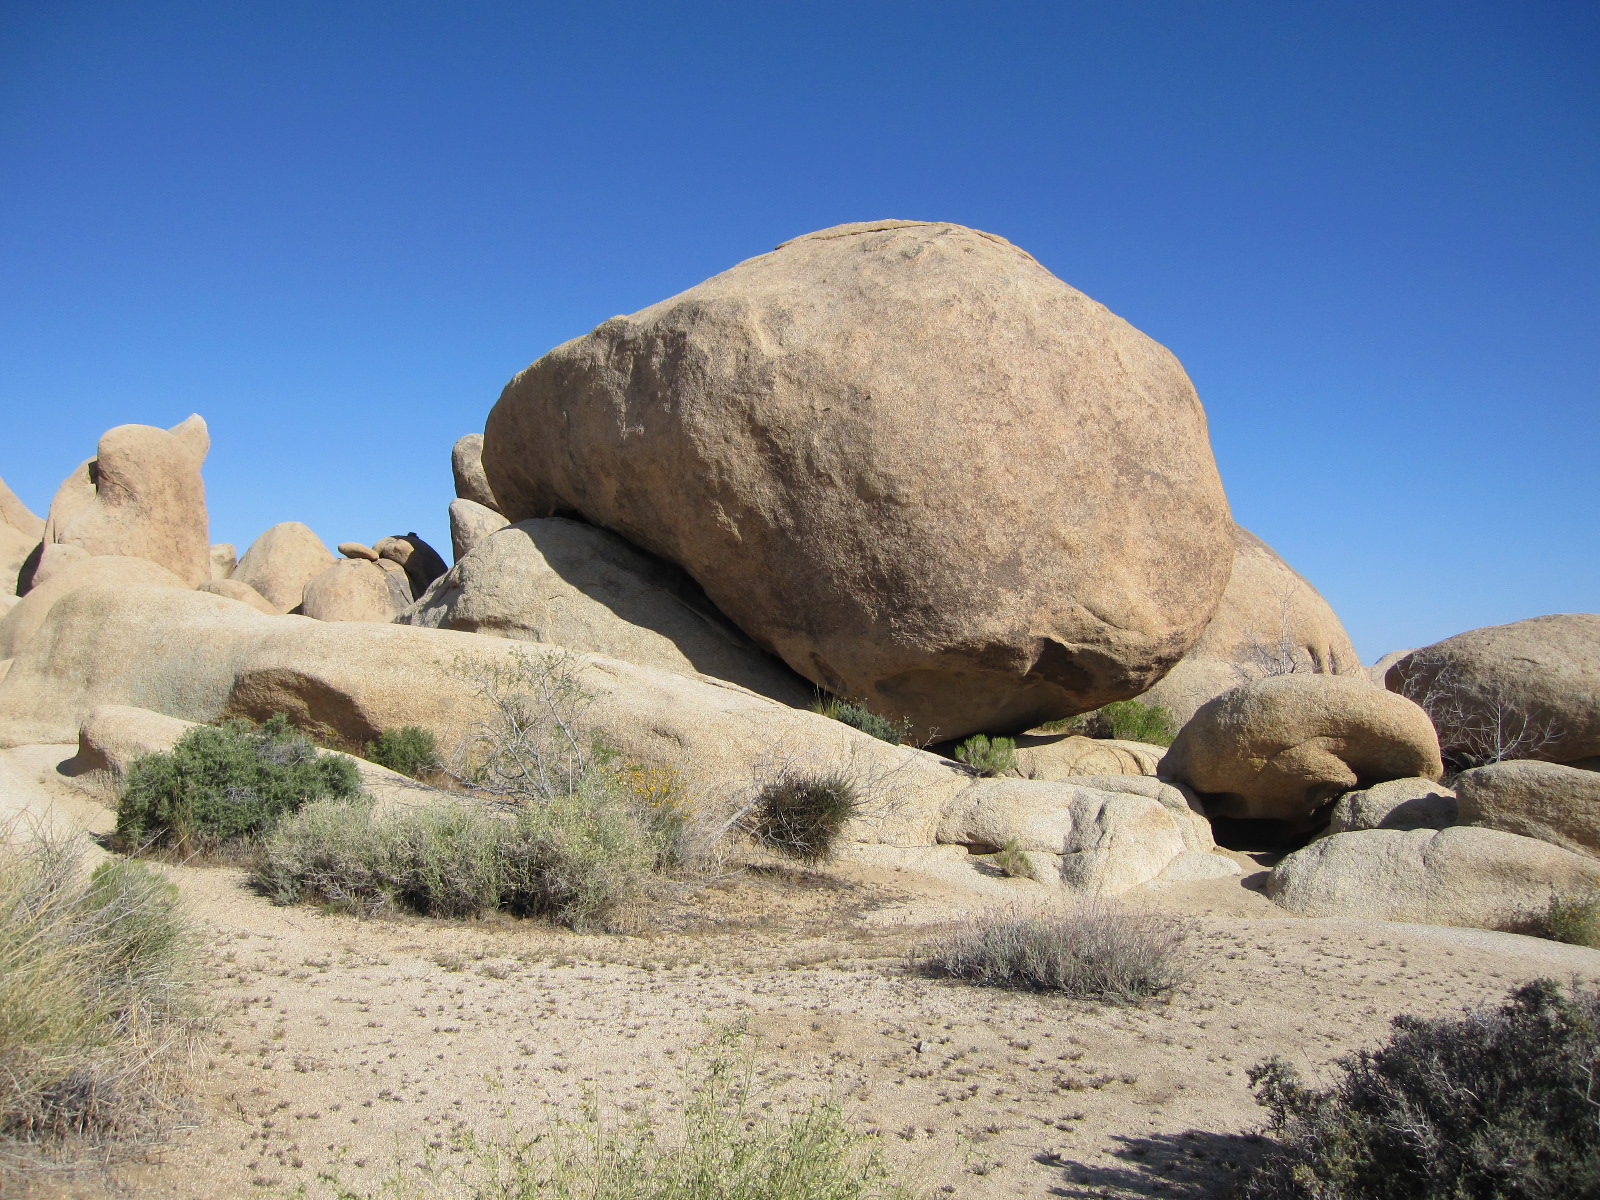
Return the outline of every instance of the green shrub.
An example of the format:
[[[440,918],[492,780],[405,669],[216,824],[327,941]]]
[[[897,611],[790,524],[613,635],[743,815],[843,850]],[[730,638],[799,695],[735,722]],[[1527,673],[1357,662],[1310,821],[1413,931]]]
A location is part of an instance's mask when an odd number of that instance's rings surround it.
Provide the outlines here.
[[[1048,723],[1040,727],[1045,732],[1059,732],[1068,731],[1090,737],[1133,741],[1162,746],[1170,746],[1180,727],[1173,713],[1163,706],[1146,704],[1137,700],[1113,702],[1091,712]]]
[[[1548,939],[1585,947],[1600,949],[1600,893],[1591,891],[1582,894],[1553,896],[1545,911],[1534,920],[1532,932]]]
[[[801,773],[787,773],[761,789],[752,813],[751,830],[762,844],[802,861],[817,862],[832,857],[844,826],[860,812],[862,803],[858,789],[851,779],[841,774],[812,775]]]
[[[1270,1109],[1273,1142],[1262,1161],[1247,1171],[1240,1194],[1251,1200],[1563,1200],[1600,1195],[1600,1125],[1597,1121],[1596,1064],[1600,1057],[1600,992],[1593,987],[1564,989],[1546,979],[1518,988],[1502,1007],[1442,1018],[1397,1017],[1386,1045],[1339,1060],[1343,1076],[1325,1091],[1307,1088],[1289,1065],[1275,1059],[1251,1071],[1259,1102]]]
[[[280,713],[258,728],[237,720],[220,726],[198,726],[186,731],[171,752],[143,756],[130,766],[118,811],[116,838],[121,847],[133,849],[173,846],[183,849],[209,849],[263,835],[281,818],[310,801],[323,797],[348,798],[360,793],[360,779],[353,762],[341,756],[320,753]]]
[[[1102,902],[1088,902],[1065,914],[990,914],[975,919],[919,953],[918,960],[927,972],[987,986],[1061,992],[1080,998],[1132,1004],[1171,990],[1185,981],[1189,964],[1183,948],[1189,932],[1185,922],[1159,914],[1122,909]]]
[[[36,839],[26,844],[0,847],[0,1194],[5,1191],[5,1166],[59,1165],[81,1157],[97,1162],[160,1137],[171,1116],[173,1099],[199,1023],[193,998],[193,942],[180,915],[176,891],[165,879],[135,862],[115,859],[87,872],[81,850],[64,843]]]
[[[971,768],[981,776],[989,777],[997,775],[1013,768],[1016,762],[1014,739],[1003,737],[990,738],[981,734],[970,736],[955,748],[954,757]]]
[[[897,723],[876,714],[861,704],[842,700],[832,695],[817,698],[810,706],[811,710],[848,725],[877,739],[894,744],[903,744],[910,735],[910,721],[904,719]]]
[[[418,726],[407,726],[382,731],[377,739],[366,744],[364,757],[371,762],[412,778],[418,778],[437,769],[440,765],[436,738],[432,732]]]

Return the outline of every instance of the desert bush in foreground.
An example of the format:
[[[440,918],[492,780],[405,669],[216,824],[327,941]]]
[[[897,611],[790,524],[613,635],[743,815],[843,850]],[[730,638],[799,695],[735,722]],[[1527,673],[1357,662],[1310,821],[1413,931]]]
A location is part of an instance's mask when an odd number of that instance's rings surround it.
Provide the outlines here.
[[[910,722],[903,720],[897,723],[874,713],[863,705],[830,696],[820,697],[809,706],[811,710],[846,724],[880,740],[898,745],[904,743],[910,733]]]
[[[407,726],[383,731],[375,741],[366,744],[364,756],[368,761],[416,779],[440,766],[437,741],[433,733],[418,726]]]
[[[171,752],[146,755],[131,764],[118,810],[116,840],[121,847],[133,850],[172,846],[181,850],[210,849],[263,835],[285,815],[313,800],[324,797],[349,798],[360,793],[360,778],[352,761],[319,751],[280,714],[258,728],[237,720],[221,726],[197,726],[185,732]]]
[[[844,774],[813,774],[790,770],[766,785],[757,796],[750,818],[750,829],[762,844],[802,861],[819,862],[833,856],[845,825],[860,812],[862,801],[856,784]]]
[[[990,738],[980,734],[968,738],[955,748],[954,757],[982,776],[989,777],[1001,774],[1015,766],[1015,739],[1003,737]]]
[[[178,910],[177,892],[164,879],[134,861],[112,860],[88,872],[81,852],[69,844],[37,838],[25,844],[0,847],[0,1186],[6,1170],[68,1164],[77,1159],[114,1157],[118,1151],[159,1139],[170,1119],[175,1089],[198,1026],[190,985],[192,947]]]
[[[1189,931],[1185,923],[1169,916],[1126,909],[1101,901],[1089,901],[1064,914],[1001,914],[981,916],[919,952],[918,962],[927,972],[987,986],[1064,992],[1077,998],[1133,1004],[1171,990],[1185,982],[1189,966],[1184,946]]]
[[[1600,1195],[1600,1083],[1600,992],[1593,987],[1565,989],[1549,981],[1537,981],[1514,991],[1503,1006],[1445,1018],[1397,1017],[1387,1045],[1339,1060],[1343,1075],[1327,1090],[1308,1089],[1289,1065],[1274,1059],[1250,1072],[1259,1101],[1270,1109],[1274,1144],[1243,1181],[1241,1194],[1249,1200],[1567,1200]]]
[[[1164,706],[1146,704],[1137,700],[1112,702],[1096,710],[1044,726],[1046,730],[1072,732],[1091,737],[1134,741],[1168,747],[1176,737],[1179,726],[1174,714]]]

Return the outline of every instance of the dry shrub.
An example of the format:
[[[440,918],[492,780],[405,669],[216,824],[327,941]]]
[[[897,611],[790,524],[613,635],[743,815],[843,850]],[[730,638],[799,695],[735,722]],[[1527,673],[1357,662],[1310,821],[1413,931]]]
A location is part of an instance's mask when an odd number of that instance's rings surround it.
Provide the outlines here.
[[[1065,913],[1003,913],[980,916],[919,952],[917,962],[927,972],[986,986],[1061,992],[1078,998],[1119,1003],[1136,1003],[1172,990],[1187,981],[1190,963],[1184,945],[1189,935],[1188,923],[1172,916],[1123,908],[1105,901],[1090,900]]]
[[[758,795],[750,817],[750,829],[762,844],[805,862],[822,862],[833,855],[846,824],[862,810],[862,800],[856,784],[844,773],[814,774],[789,770],[764,786]]]
[[[1527,932],[1552,940],[1579,946],[1600,949],[1600,892],[1588,891],[1582,893],[1553,896],[1547,908],[1536,916]]]
[[[180,914],[176,891],[163,877],[127,859],[107,861],[90,873],[78,846],[37,836],[21,844],[0,846],[0,1184],[6,1172],[102,1162],[161,1138],[174,1116],[174,1097],[200,1024],[192,988],[193,945]]]

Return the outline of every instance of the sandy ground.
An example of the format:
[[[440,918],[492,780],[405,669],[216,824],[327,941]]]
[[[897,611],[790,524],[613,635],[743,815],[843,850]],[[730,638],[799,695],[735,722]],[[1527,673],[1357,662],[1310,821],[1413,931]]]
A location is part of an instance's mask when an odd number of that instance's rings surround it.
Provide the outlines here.
[[[1262,1120],[1245,1078],[1250,1066],[1276,1054],[1320,1074],[1335,1057],[1382,1040],[1395,1013],[1445,1014],[1499,997],[1534,976],[1600,977],[1600,953],[1508,934],[1384,923],[1291,919],[1250,888],[1248,875],[1128,899],[1190,916],[1193,981],[1167,1002],[1127,1009],[979,988],[919,975],[910,955],[957,915],[993,905],[1042,903],[1038,885],[994,878],[954,854],[931,874],[902,869],[884,854],[814,872],[757,863],[703,890],[662,900],[653,927],[635,937],[579,936],[534,922],[368,921],[267,904],[230,868],[169,867],[204,933],[215,1028],[196,1066],[192,1126],[147,1160],[48,1194],[185,1198],[365,1195],[398,1166],[453,1161],[460,1136],[525,1136],[597,1099],[616,1121],[671,1113],[710,1045],[735,1039],[764,1099],[783,1109],[818,1095],[840,1100],[858,1127],[882,1134],[882,1150],[930,1195],[982,1198],[1124,1195],[1201,1197],[1219,1194],[1218,1161],[1252,1152],[1244,1135]],[[70,748],[34,747],[0,753],[0,811],[54,806],[54,819],[105,829],[111,814],[51,776]]]

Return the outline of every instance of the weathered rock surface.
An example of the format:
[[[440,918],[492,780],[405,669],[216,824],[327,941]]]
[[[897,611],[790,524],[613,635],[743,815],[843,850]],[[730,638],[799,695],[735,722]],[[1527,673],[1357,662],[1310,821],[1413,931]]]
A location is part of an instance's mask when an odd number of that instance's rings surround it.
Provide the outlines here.
[[[376,561],[357,558],[346,558],[337,561],[306,583],[300,608],[302,615],[323,621],[348,621],[391,622],[413,602],[403,579],[381,568]]]
[[[39,581],[0,621],[0,659],[11,658],[21,651],[44,623],[55,604],[78,588],[98,585],[180,587],[185,583],[171,572],[148,559],[124,556],[92,556],[68,562]]]
[[[1535,838],[1579,854],[1600,858],[1600,772],[1534,760],[1502,761],[1464,772],[1455,779],[1461,822]]]
[[[1386,687],[1420,702],[1434,719],[1445,753],[1459,763],[1472,764],[1506,758],[1524,758],[1563,763],[1600,754],[1600,614],[1577,613],[1553,615],[1473,630],[1411,652],[1387,670]]]
[[[379,560],[393,562],[404,570],[412,597],[421,596],[433,582],[446,573],[447,568],[441,556],[425,541],[414,532],[401,536],[391,536],[379,539],[371,548],[378,554]]]
[[[195,414],[169,431],[146,425],[122,425],[101,436],[95,457],[82,464],[59,488],[49,510],[43,541],[79,547],[92,556],[140,557],[166,568],[191,588],[211,577],[209,526],[201,470],[209,448],[209,435],[204,420]]]
[[[632,547],[614,534],[576,521],[550,518],[521,522],[498,531],[483,540],[398,618],[404,623],[540,642],[688,675],[703,674],[727,680],[788,704],[802,706],[812,698],[812,689],[781,662],[757,648],[716,611],[680,570]]]
[[[500,513],[468,499],[458,498],[450,503],[448,512],[454,561],[459,563],[477,544],[492,533],[507,526],[510,522]]]
[[[1204,704],[1183,728],[1159,766],[1159,775],[1186,783],[1204,795],[1218,816],[1307,822],[1322,805],[1343,792],[1387,780],[1414,777],[1438,779],[1443,771],[1436,739],[1426,713],[1405,698],[1373,687],[1365,680],[1330,675],[1282,675],[1240,686]]]
[[[1048,808],[1071,809],[1083,830],[1061,843],[1069,856],[1089,848],[1099,855],[1057,872],[1063,885],[1112,890],[1166,869],[1161,847],[1181,852],[1209,846],[1208,833],[1159,799],[1147,806],[1088,801],[1071,785],[1015,780],[976,780],[928,752],[888,745],[819,714],[789,708],[738,687],[534,644],[396,624],[322,623],[302,617],[267,616],[216,596],[188,589],[81,587],[59,601],[0,683],[0,746],[69,741],[96,707],[126,704],[197,722],[236,715],[260,720],[280,711],[319,739],[364,745],[384,729],[418,724],[434,730],[446,755],[456,754],[493,710],[481,689],[495,673],[530,671],[536,677],[564,662],[578,685],[595,699],[571,718],[581,734],[598,733],[629,760],[676,769],[696,803],[730,808],[749,801],[755,789],[782,771],[843,771],[859,782],[869,810],[846,831],[851,840],[911,846],[933,844],[947,811],[975,813],[1002,799],[1030,821]],[[984,827],[1003,844],[1021,834],[995,818]],[[1113,851],[1126,851],[1135,865],[1120,867]],[[1156,782],[1129,776],[1133,787]]]
[[[210,581],[202,584],[196,590],[245,603],[258,611],[273,615],[279,615],[279,609],[253,588],[235,579],[228,578]]]
[[[1203,703],[1243,683],[1278,674],[1315,673],[1368,678],[1355,650],[1336,615],[1321,594],[1254,534],[1235,524],[1233,570],[1220,604],[1199,639],[1174,668],[1139,699],[1145,703],[1162,705],[1172,711],[1180,724],[1187,721]]]
[[[213,581],[226,579],[231,576],[237,564],[238,557],[236,548],[232,543],[212,544],[209,550],[210,572],[209,578]]]
[[[41,541],[44,529],[44,521],[31,512],[0,479],[0,597],[20,594],[19,577],[25,564]]]
[[[301,605],[306,584],[337,560],[315,533],[302,523],[290,521],[277,524],[262,533],[247,550],[230,577],[251,587],[270,601],[280,613],[287,613]]]
[[[1334,805],[1326,831],[1327,835],[1371,829],[1441,829],[1459,822],[1456,792],[1435,781],[1423,778],[1408,778],[1388,781],[1342,795]]]
[[[1307,916],[1358,918],[1514,930],[1542,912],[1555,894],[1566,895],[1600,886],[1600,862],[1565,851],[1545,842],[1505,832],[1469,826],[1456,826],[1440,830],[1365,830],[1323,838],[1285,857],[1268,877],[1265,893],[1293,912]]]
[[[1132,741],[1093,738],[1072,734],[1047,735],[1027,734],[1016,737],[1016,765],[1008,774],[1027,779],[1062,780],[1082,776],[1154,775],[1166,748]]]
[[[495,512],[501,511],[484,469],[482,458],[484,439],[482,434],[475,433],[463,436],[454,445],[452,451],[452,467],[456,496]]]
[[[1221,599],[1232,561],[1232,530],[1197,396],[1172,354],[999,238],[947,223],[884,221],[842,226],[796,239],[630,317],[617,317],[541,358],[509,384],[488,419],[482,462],[500,508],[515,521],[573,511],[685,569],[735,624],[816,684],[943,737],[1021,729],[1143,692],[1193,645]]]

